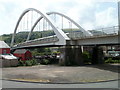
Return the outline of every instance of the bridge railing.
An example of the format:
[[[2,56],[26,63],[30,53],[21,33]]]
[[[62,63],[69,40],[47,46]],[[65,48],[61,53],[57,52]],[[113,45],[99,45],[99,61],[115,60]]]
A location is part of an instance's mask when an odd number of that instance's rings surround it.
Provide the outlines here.
[[[68,34],[68,37],[72,39],[85,38],[90,37],[94,37],[95,35],[95,37],[99,36],[97,37],[102,36],[113,35],[117,35],[118,33],[118,26],[115,26],[111,27],[103,28],[92,30],[88,30],[94,35],[92,36],[87,36],[83,34],[84,33],[79,30],[80,31],[74,31]]]
[[[104,28],[96,29],[94,30],[99,32],[98,36],[99,35],[103,35],[114,34],[118,34],[118,26],[112,26],[114,27],[110,27]],[[100,32],[101,32],[101,33],[100,34]]]
[[[83,34],[83,31],[82,33],[79,29],[79,31],[75,31],[68,33],[65,34],[68,35],[69,38],[74,39],[79,39],[91,37],[108,36],[106,35],[117,35],[118,33],[118,26],[114,26],[114,27],[103,28],[94,30],[88,30],[94,35],[92,36],[87,36]],[[59,41],[59,40],[56,35],[52,35],[54,36],[43,37],[45,38],[40,38],[32,40],[27,41],[16,45],[14,47],[24,46],[33,45],[41,44],[50,43],[54,43],[58,41]]]
[[[33,45],[42,44],[49,43],[53,43],[59,41],[59,40],[56,35],[52,35],[54,36],[43,37],[45,38],[40,38],[32,40],[31,40],[17,44],[18,45],[14,45],[14,47],[24,46]]]

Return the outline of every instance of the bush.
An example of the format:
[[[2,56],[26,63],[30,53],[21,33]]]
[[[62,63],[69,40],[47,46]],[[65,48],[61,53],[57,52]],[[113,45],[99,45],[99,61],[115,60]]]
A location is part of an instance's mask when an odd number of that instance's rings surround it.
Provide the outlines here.
[[[41,63],[42,64],[48,65],[50,62],[48,59],[43,59]]]
[[[60,54],[60,52],[59,51],[56,51],[52,52],[52,54]]]
[[[32,65],[37,65],[37,60],[35,59],[32,60]]]
[[[82,53],[82,56],[85,64],[86,63],[90,63],[91,61],[91,57],[89,52],[85,51]]]
[[[28,60],[24,61],[20,60],[18,66],[28,66],[37,65],[37,61],[34,59],[30,60]]]
[[[20,60],[19,59],[18,66],[25,66],[25,61]]]
[[[105,60],[105,63],[120,63],[120,60],[114,60],[111,58],[107,58],[109,59]]]
[[[32,60],[27,60],[26,62],[26,66],[32,66],[33,64],[32,65]]]

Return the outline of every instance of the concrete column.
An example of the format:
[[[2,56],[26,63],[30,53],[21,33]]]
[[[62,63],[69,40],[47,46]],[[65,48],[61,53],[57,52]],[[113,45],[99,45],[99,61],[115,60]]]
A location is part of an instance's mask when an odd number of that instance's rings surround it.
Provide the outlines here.
[[[83,45],[82,47],[81,45],[82,54],[84,50],[84,49]]]
[[[60,48],[60,53],[61,51],[59,63],[61,65],[71,65],[71,62],[73,58],[72,59],[73,54],[72,47],[70,46],[64,46]]]
[[[81,46],[65,46],[61,48],[60,51],[61,53],[59,63],[61,65],[83,65],[82,51]]]
[[[74,46],[74,56],[76,65],[83,65],[84,63],[83,62],[82,51],[82,47],[80,46]]]
[[[65,46],[61,47],[59,48],[61,49],[59,49],[61,53],[60,54],[59,64],[64,66],[65,64],[65,53],[66,55],[65,50]]]
[[[93,46],[92,57],[92,64],[103,64],[104,62],[104,56],[102,47],[95,46],[94,48]]]

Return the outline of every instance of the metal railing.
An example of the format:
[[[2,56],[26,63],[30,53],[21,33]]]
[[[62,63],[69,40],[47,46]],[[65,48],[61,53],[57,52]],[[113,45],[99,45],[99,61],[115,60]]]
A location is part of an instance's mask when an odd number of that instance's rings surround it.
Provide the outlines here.
[[[88,30],[94,35],[92,36],[87,36],[82,32],[80,30],[78,31],[74,31],[67,33],[66,33],[70,39],[80,39],[90,37],[106,36],[109,35],[117,35],[118,33],[118,26],[114,26],[112,27],[103,28],[92,30]],[[52,35],[54,36],[50,36],[36,39],[27,41],[16,45],[14,47],[24,46],[29,45],[33,45],[37,44],[35,45],[39,44],[52,43],[59,41],[59,40],[56,35]]]
[[[14,47],[24,46],[31,45],[43,44],[47,43],[51,43],[59,41],[59,40],[56,35],[52,35],[54,36],[43,37],[45,38],[40,38],[32,40],[31,40],[17,44],[18,45],[14,45]]]
[[[77,39],[91,37],[95,37],[99,36],[97,37],[102,36],[115,35],[119,34],[118,33],[118,26],[115,26],[111,27],[103,28],[92,30],[87,30],[93,34],[93,36],[87,36],[82,32],[80,30],[76,31],[74,31],[68,34],[68,37],[72,39]]]

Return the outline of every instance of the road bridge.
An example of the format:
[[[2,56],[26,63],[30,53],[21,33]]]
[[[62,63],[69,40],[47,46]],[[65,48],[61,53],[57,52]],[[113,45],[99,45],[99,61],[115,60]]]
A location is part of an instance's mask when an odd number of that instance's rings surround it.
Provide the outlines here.
[[[81,64],[84,61],[78,59],[82,58],[81,53],[81,46],[88,45],[117,45],[119,44],[118,39],[118,26],[115,26],[106,28],[102,28],[98,30],[86,30],[84,29],[77,23],[72,19],[65,15],[61,13],[57,12],[52,12],[44,13],[36,9],[32,8],[29,8],[24,11],[23,12],[20,16],[15,27],[14,33],[12,37],[11,44],[11,49],[18,49],[27,48],[44,47],[61,46],[65,46],[63,47],[65,48],[60,51],[64,53],[64,57],[62,58],[63,62],[65,60],[69,60],[71,55],[72,56],[73,56],[77,63]],[[23,26],[27,26],[27,29],[30,30],[27,38],[25,42],[22,42],[18,44],[14,45],[14,41],[17,30],[20,29],[21,31],[20,25],[23,19],[24,21],[26,17],[27,19],[27,23]],[[31,35],[34,30],[38,26],[42,28],[42,30],[39,28],[42,31],[53,30],[54,34],[55,35],[47,36],[43,37],[32,40],[30,40]],[[55,16],[57,15],[61,17],[61,25],[60,24],[58,25],[62,27],[61,28],[59,27],[58,26],[56,23],[60,23],[59,20],[60,20],[59,18],[57,22],[56,16],[54,19],[54,20],[50,18],[52,16],[51,15]],[[66,21],[67,21],[69,25],[69,29],[66,33],[64,30],[64,25],[66,28]],[[32,12],[32,18],[30,16],[31,20],[31,21],[28,18],[30,12]],[[37,15],[36,17],[35,14],[33,18],[33,12],[38,14]],[[74,57],[73,54],[73,53],[71,53],[69,52],[74,52]],[[30,21],[31,23],[31,25],[30,26],[29,24]],[[40,23],[40,22],[42,22],[42,27]],[[29,25],[30,27],[29,29]],[[33,21],[35,22],[32,22]],[[23,27],[22,28],[23,30]]]

